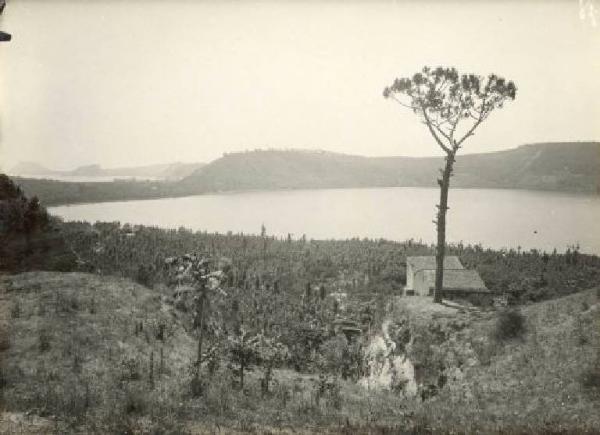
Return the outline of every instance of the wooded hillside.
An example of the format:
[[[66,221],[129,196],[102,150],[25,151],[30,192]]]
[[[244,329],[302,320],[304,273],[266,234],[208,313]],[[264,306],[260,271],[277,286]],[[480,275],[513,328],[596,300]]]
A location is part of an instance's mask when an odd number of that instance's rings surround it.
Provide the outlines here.
[[[211,191],[259,189],[416,186],[435,186],[438,170],[443,164],[441,157],[418,158],[402,157],[367,157],[312,151],[257,150],[249,152],[228,154],[204,167],[182,181],[183,186]],[[515,188],[593,192],[598,189],[600,169],[600,142],[574,142],[570,143],[547,143],[526,145],[510,150],[491,153],[462,155],[458,158],[453,186],[460,187]]]
[[[46,206],[83,202],[94,202],[175,197],[227,191],[373,187],[435,187],[439,169],[443,163],[441,157],[412,158],[408,157],[364,157],[320,151],[285,150],[257,150],[241,153],[230,153],[198,169],[180,181],[151,181],[117,180],[110,182],[70,182],[38,179],[16,178],[19,185],[30,196],[36,195]],[[511,150],[489,153],[463,155],[457,159],[452,187],[525,189],[596,193],[600,192],[600,142],[566,142],[525,145]]]

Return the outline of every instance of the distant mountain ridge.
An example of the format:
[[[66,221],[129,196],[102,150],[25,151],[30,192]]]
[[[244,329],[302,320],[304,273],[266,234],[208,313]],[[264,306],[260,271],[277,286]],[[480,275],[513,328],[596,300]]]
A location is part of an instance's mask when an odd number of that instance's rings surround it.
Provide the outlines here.
[[[184,166],[172,166],[161,174],[180,172],[176,176],[145,181],[139,174],[137,180],[91,181],[76,182],[31,178],[15,178],[29,196],[37,195],[45,205],[178,197],[229,191],[379,187],[437,187],[436,180],[443,162],[443,157],[367,157],[339,154],[324,151],[267,150],[228,154],[202,167]],[[524,145],[514,149],[490,153],[458,155],[454,172],[451,187],[523,189],[591,193],[600,194],[600,142],[562,142]],[[79,173],[107,173],[91,165]]]
[[[361,187],[436,186],[438,171],[443,162],[443,157],[368,157],[340,154],[322,151],[286,150],[258,150],[247,152],[227,154],[195,171],[180,182],[184,190],[219,191]],[[591,192],[600,192],[600,142],[555,142],[524,145],[514,149],[489,153],[458,155],[455,167],[455,172],[452,182],[453,187],[513,188]]]
[[[76,176],[99,177],[137,177],[142,178],[146,177],[160,179],[176,180],[186,177],[204,165],[203,163],[184,163],[180,162],[161,164],[143,166],[112,168],[104,168],[97,164],[86,165],[67,171],[52,170],[34,162],[20,162],[10,170],[11,174],[26,176],[59,176],[63,177]]]
[[[60,171],[55,171],[48,168],[35,162],[27,161],[23,161],[12,167],[8,172],[9,174],[18,175],[50,175],[58,173]]]

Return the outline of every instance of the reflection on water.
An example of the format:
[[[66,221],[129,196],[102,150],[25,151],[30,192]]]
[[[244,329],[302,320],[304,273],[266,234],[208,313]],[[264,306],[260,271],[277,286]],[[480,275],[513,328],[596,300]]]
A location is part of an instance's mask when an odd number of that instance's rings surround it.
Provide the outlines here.
[[[263,223],[269,235],[301,237],[304,233],[309,238],[320,239],[362,237],[398,240],[415,239],[433,243],[435,239],[435,227],[432,222],[439,193],[436,188],[370,188],[366,189],[340,189],[234,193],[140,201],[118,202],[52,207],[49,211],[68,220],[117,221],[176,228],[181,226],[210,232],[259,233]],[[450,189],[447,238],[449,242],[480,243],[485,247],[532,248],[564,251],[568,245],[579,244],[583,252],[600,254],[600,230],[597,223],[600,216],[600,197],[596,196],[519,190],[473,189]]]

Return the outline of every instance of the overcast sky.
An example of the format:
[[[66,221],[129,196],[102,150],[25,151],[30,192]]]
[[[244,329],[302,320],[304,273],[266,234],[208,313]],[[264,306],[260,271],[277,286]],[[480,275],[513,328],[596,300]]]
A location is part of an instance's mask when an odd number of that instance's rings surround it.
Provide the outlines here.
[[[581,15],[579,0],[544,2],[419,2],[413,1],[345,2],[258,2],[58,1],[8,0],[0,28],[13,34],[13,41],[0,44],[0,164],[7,168],[21,160],[32,160],[60,170],[94,162],[109,167],[177,161],[209,161],[231,151],[260,148],[315,148],[360,155],[435,155],[439,153],[427,131],[412,114],[382,97],[382,89],[396,77],[410,75],[425,65],[455,65],[460,71],[487,74],[493,72],[515,81],[518,87],[517,101],[494,113],[465,147],[465,152],[488,152],[532,142],[600,139],[600,25]],[[591,0],[598,11],[600,2]]]

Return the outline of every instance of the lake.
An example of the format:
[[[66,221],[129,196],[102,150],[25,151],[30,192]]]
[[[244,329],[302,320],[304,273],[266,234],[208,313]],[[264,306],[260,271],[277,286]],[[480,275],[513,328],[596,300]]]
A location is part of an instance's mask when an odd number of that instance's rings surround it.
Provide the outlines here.
[[[304,235],[313,239],[380,238],[402,241],[410,238],[430,243],[435,242],[435,227],[433,223],[439,193],[437,188],[383,188],[302,190],[210,194],[190,197],[74,205],[51,207],[48,211],[67,220],[115,221],[174,228],[182,226],[196,230],[225,233],[229,232],[260,233],[261,225],[265,225],[268,234],[285,237],[289,232],[295,239]],[[600,254],[600,196],[520,190],[481,189],[450,189],[447,237],[448,242],[480,243],[485,247],[500,247],[565,251],[568,245],[579,244],[582,252]]]

